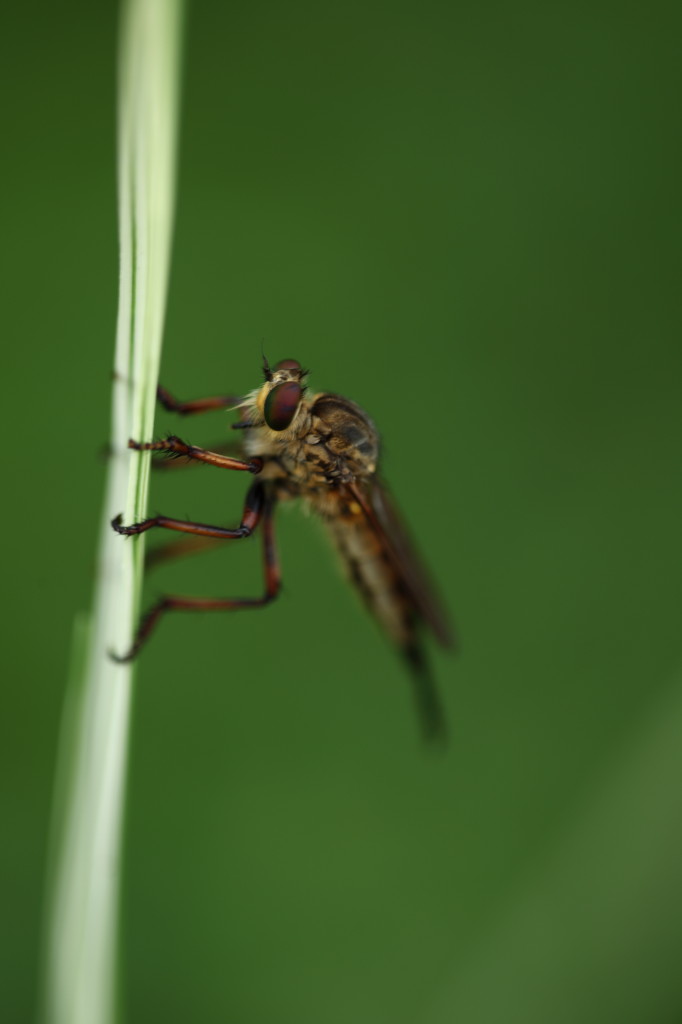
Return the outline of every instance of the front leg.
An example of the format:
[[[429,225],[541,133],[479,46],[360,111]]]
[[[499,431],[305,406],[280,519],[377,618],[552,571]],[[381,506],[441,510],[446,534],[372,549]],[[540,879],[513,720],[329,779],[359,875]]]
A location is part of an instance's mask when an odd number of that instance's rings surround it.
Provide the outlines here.
[[[237,397],[228,395],[216,396],[185,402],[179,400],[172,395],[166,389],[159,385],[157,389],[157,399],[164,408],[180,415],[193,415],[211,411],[223,409],[235,406],[242,400]]]
[[[165,452],[178,457],[184,457],[222,468],[250,472],[257,475],[263,468],[263,460],[257,457],[247,461],[234,458],[188,444],[174,434],[164,440],[155,442],[140,442],[130,439],[127,447],[137,451],[156,451]]]
[[[153,459],[151,465],[152,469],[156,472],[163,472],[195,467],[201,464],[199,461],[180,457],[174,458],[172,452],[168,452],[160,451],[158,457]],[[231,441],[226,442],[218,442],[211,444],[209,450],[216,454],[223,455],[240,456],[243,450],[241,445],[237,442]]]

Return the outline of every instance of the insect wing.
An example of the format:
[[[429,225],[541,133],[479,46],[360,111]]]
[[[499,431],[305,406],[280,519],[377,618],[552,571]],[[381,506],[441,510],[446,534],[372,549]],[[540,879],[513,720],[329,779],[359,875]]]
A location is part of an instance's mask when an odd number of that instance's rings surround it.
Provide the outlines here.
[[[390,556],[394,569],[400,578],[418,615],[430,628],[437,639],[445,648],[454,646],[454,637],[448,616],[421,559],[417,554],[407,531],[386,488],[375,477],[366,491],[361,491],[355,484],[353,490],[384,549]]]

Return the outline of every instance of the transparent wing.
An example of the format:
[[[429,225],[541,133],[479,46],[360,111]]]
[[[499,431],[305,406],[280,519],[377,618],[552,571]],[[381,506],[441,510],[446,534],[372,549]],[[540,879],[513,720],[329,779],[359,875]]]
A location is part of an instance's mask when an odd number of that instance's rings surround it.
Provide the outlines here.
[[[446,648],[454,647],[454,634],[448,615],[425,566],[418,554],[407,530],[386,487],[375,477],[366,488],[362,489],[356,484],[352,485],[356,497],[360,502],[371,524],[381,535],[382,544],[392,560],[394,570],[401,580],[417,615],[431,630],[438,641]]]

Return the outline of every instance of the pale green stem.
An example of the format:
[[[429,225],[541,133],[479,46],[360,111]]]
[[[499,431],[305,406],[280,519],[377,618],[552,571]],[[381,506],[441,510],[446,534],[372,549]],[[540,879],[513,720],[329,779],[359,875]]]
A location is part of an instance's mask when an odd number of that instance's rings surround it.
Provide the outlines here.
[[[131,700],[132,669],[112,662],[109,651],[124,652],[130,647],[137,617],[142,577],[143,544],[127,542],[111,530],[110,518],[123,511],[127,523],[145,516],[150,459],[127,451],[128,437],[150,438],[152,430],[166,299],[174,203],[174,180],[182,0],[129,0],[123,6],[120,37],[118,163],[119,185],[120,285],[112,411],[112,449],[100,541],[97,587],[90,629],[84,622],[77,631],[76,656],[69,683],[61,737],[48,901],[44,1014],[47,1024],[110,1024],[116,1018],[116,963],[121,841]]]

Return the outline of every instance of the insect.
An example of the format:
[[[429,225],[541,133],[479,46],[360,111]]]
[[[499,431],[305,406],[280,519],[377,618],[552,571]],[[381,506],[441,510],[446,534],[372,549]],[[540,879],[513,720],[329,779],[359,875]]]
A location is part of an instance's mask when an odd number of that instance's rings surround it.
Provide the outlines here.
[[[231,426],[241,433],[240,458],[190,445],[176,436],[148,443],[129,440],[129,447],[138,451],[148,450],[253,475],[240,524],[233,529],[157,516],[126,526],[119,515],[111,523],[116,532],[130,537],[159,527],[192,536],[150,554],[157,560],[224,540],[247,538],[259,527],[263,538],[265,590],[261,598],[229,599],[165,595],[142,617],[132,647],[119,661],[133,660],[160,620],[169,611],[231,610],[261,607],[275,600],[280,588],[280,573],[275,544],[273,519],[276,503],[300,498],[322,519],[344,563],[348,576],[409,667],[424,733],[429,739],[445,735],[444,715],[424,651],[421,630],[426,625],[445,648],[453,644],[447,617],[432,589],[377,471],[381,446],[377,430],[368,415],[351,400],[332,393],[307,394],[306,371],[293,358],[280,361],[272,369],[263,357],[264,384],[239,400],[225,395],[182,403],[161,387],[157,396],[164,407],[183,416],[232,407],[241,417]]]

